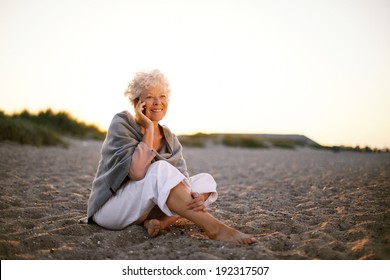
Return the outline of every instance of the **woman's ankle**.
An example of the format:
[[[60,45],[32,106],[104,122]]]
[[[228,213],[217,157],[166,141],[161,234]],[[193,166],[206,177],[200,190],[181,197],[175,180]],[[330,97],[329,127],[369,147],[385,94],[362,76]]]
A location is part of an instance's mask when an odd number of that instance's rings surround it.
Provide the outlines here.
[[[217,239],[218,237],[224,229],[226,227],[227,229],[227,226],[221,222],[217,220],[213,223],[208,224],[206,228],[203,228],[203,229],[208,237],[211,239]]]

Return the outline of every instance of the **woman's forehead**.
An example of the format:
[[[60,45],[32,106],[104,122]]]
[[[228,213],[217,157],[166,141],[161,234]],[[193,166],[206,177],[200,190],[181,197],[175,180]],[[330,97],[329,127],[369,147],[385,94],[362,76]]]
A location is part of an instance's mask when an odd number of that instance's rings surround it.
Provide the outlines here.
[[[162,86],[159,86],[155,87],[145,90],[142,95],[159,95],[164,93],[164,88]]]

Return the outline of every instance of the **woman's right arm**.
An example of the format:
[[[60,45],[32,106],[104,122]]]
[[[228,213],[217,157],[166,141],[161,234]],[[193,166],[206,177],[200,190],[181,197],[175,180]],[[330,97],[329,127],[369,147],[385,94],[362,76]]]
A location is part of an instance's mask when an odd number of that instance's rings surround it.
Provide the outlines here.
[[[151,162],[155,156],[155,154],[152,149],[149,148],[144,142],[140,142],[136,148],[132,156],[132,160],[130,165],[129,172],[128,174],[131,179],[135,181],[141,180],[144,178],[147,171],[151,163]]]
[[[150,165],[152,160],[155,156],[155,153],[153,151],[154,127],[153,122],[143,114],[143,110],[145,103],[140,100],[137,105],[135,109],[136,114],[135,117],[136,122],[144,129],[143,133],[144,133],[142,142],[139,143],[132,156],[132,159],[129,170],[129,177],[133,180],[137,181],[143,179]]]

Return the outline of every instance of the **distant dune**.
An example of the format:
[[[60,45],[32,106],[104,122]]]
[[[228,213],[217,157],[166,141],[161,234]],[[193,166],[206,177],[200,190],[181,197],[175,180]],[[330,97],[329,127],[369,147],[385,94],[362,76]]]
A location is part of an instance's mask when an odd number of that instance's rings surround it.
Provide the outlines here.
[[[204,147],[213,144],[221,144],[227,146],[233,147],[256,148],[282,148],[293,149],[299,147],[304,147],[321,148],[321,145],[309,138],[303,135],[293,134],[246,134],[224,133],[206,134],[198,133],[193,135],[180,135],[179,138],[183,145],[188,146]]]
[[[291,141],[295,143],[301,143],[302,145],[311,146],[321,146],[321,145],[309,138],[303,135],[295,134],[212,134],[210,135],[215,135],[216,137],[220,137],[222,138],[227,135],[230,135],[235,137],[240,136],[254,137],[260,139],[273,141],[274,140],[278,140]]]
[[[358,146],[354,147],[339,145],[341,146],[325,146],[315,141],[304,135],[296,134],[272,134],[228,133],[213,133],[211,134],[197,133],[192,135],[179,135],[179,139],[184,146],[197,147],[204,147],[217,144],[231,147],[254,148],[281,148],[285,149],[308,148],[331,150],[335,152],[345,151],[364,152],[389,152],[389,149],[380,149],[368,147],[360,147]]]
[[[7,115],[2,111],[0,109],[0,141],[12,141],[22,144],[26,144],[38,146],[53,146],[57,145],[68,146],[67,142],[62,137],[69,137],[81,139],[87,139],[104,140],[105,132],[101,131],[97,126],[85,123],[76,119],[67,112],[54,112],[50,109],[36,113],[34,114],[25,110],[20,113],[16,113],[12,115]]]

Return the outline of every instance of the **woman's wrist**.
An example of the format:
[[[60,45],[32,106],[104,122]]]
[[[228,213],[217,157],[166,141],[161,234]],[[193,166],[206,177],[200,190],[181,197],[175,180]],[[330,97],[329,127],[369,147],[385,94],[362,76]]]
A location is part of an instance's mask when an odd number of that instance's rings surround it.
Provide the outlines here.
[[[145,127],[143,139],[143,142],[151,149],[153,149],[154,130],[154,125]]]

